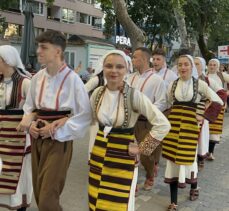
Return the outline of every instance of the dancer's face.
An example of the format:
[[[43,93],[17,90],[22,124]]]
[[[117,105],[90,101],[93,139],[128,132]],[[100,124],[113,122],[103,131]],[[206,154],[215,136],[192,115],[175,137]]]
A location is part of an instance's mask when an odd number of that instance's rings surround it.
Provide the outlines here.
[[[218,66],[217,62],[213,60],[211,61],[209,61],[208,66],[208,72],[211,73],[216,73],[217,72],[219,67]]]
[[[118,84],[122,83],[123,80],[125,75],[127,74],[127,70],[126,63],[123,57],[117,54],[112,54],[108,56],[107,56],[104,62],[104,63],[103,67],[104,75],[107,80],[108,86],[111,82],[111,84]]]
[[[198,72],[198,76],[201,76],[202,74],[202,66],[201,61],[197,58],[195,58],[194,61],[196,67]]]
[[[189,58],[187,57],[182,56],[182,58],[181,56],[178,60],[178,62],[177,66],[180,77],[183,80],[187,80],[191,78],[192,72],[192,64]]]

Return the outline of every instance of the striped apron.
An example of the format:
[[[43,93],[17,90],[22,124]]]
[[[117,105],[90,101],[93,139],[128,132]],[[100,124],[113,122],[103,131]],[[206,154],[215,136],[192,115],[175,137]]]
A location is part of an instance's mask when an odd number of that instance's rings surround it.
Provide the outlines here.
[[[163,141],[162,148],[162,156],[167,159],[179,165],[190,165],[194,163],[195,158],[198,140],[199,134],[199,129],[197,124],[196,115],[196,105],[191,102],[175,102],[173,106],[170,114],[168,118],[171,125],[171,129],[170,131]]]
[[[0,110],[0,157],[2,158],[3,166],[2,171],[0,175],[0,194],[4,194],[11,195],[15,193],[18,185],[19,179],[21,172],[23,160],[25,153],[26,136],[24,132],[16,132],[16,128],[22,119],[23,115],[23,110]]]
[[[104,136],[103,130],[100,126],[100,130],[98,131],[93,149],[92,148],[91,158],[89,162],[90,167],[89,176],[89,211],[127,211],[130,193],[131,186],[134,174],[135,162],[135,157],[128,154],[128,146],[130,142],[134,142],[135,137],[134,136],[132,128],[124,129],[113,128],[105,139]]]
[[[216,121],[214,122],[210,122],[209,124],[210,134],[218,134],[218,135],[222,134],[223,126],[223,122],[225,110],[225,108],[222,108],[220,114],[218,116]]]

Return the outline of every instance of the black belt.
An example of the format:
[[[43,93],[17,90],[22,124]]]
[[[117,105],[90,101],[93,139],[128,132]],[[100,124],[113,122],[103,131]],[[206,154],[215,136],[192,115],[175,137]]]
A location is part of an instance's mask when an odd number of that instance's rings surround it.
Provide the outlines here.
[[[132,128],[112,128],[110,132],[111,133],[115,133],[120,134],[121,133],[126,134],[130,134],[130,135],[134,134],[134,127]],[[106,126],[100,125],[99,124],[99,128],[102,132]]]
[[[0,109],[0,115],[23,115],[24,113],[25,112],[21,109],[5,109],[7,110],[3,109]]]

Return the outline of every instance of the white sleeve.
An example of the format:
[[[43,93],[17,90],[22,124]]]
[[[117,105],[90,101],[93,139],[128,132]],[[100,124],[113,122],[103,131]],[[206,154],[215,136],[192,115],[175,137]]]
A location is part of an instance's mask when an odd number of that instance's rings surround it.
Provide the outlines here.
[[[25,99],[29,89],[31,80],[27,78],[24,78],[23,82],[22,80],[22,85],[21,89],[22,93],[22,97]]]
[[[204,95],[207,99],[213,102],[216,102],[220,104],[221,105],[223,105],[223,101],[220,98],[216,93],[216,92],[211,89],[206,82],[205,82],[201,80],[199,80],[199,86],[198,84],[199,88],[198,89],[200,93]]]
[[[219,83],[218,83],[214,80],[210,78],[208,78],[210,87],[214,92],[218,92],[218,91],[223,89],[224,88],[220,86]]]
[[[229,74],[228,74],[224,72],[222,72],[223,77],[226,83],[229,83]]]
[[[159,109],[154,105],[151,102],[146,96],[139,91],[137,90],[135,90],[134,95],[134,109],[135,107],[138,111],[140,115],[141,114],[146,117],[149,122],[152,126],[150,133],[152,137],[160,141],[166,136],[169,131],[171,127],[169,122],[167,119]]]
[[[153,94],[154,96],[154,102],[153,104],[161,111],[163,111],[167,109],[167,105],[166,92],[166,86],[163,80],[159,77],[157,79],[157,84],[155,84],[156,88]]]
[[[26,78],[24,78],[23,82],[22,80],[21,89],[21,99],[19,104],[19,108],[22,108],[25,102],[27,93],[28,93],[29,88],[30,84],[30,79]]]
[[[36,107],[35,102],[35,95],[36,81],[34,76],[31,80],[27,93],[25,103],[23,107],[24,113],[25,114],[29,114],[33,112]]]
[[[96,76],[92,78],[85,84],[85,87],[88,93],[93,90],[98,86],[99,81],[98,76]]]
[[[74,92],[74,103],[75,107],[73,112],[73,116],[68,119],[65,124],[56,131],[54,137],[57,140],[61,142],[72,140],[75,140],[83,138],[87,130],[87,129],[91,122],[92,118],[91,108],[89,98],[86,90],[82,81],[78,78],[74,83],[74,88],[73,86]]]
[[[168,109],[172,106],[173,102],[173,97],[171,92],[172,88],[172,86],[174,82],[171,82],[168,87],[167,94],[167,109]]]

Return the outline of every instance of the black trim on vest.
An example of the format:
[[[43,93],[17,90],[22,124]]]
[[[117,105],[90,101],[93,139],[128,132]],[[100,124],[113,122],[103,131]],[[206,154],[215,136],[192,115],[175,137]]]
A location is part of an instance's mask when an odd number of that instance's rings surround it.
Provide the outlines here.
[[[13,73],[11,77],[13,82],[13,86],[11,95],[10,104],[8,105],[6,105],[6,109],[18,108],[19,106],[19,104],[21,100],[21,89],[20,91],[21,87],[20,86],[25,77],[21,76],[17,71],[16,68],[14,73]]]

